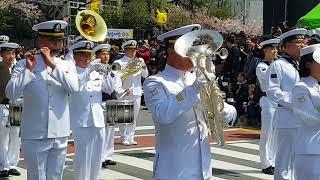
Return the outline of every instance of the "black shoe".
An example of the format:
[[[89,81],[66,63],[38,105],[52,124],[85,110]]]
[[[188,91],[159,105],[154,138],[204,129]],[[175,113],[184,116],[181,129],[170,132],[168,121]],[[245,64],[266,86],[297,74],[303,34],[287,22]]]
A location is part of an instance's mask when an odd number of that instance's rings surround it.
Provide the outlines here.
[[[0,177],[9,177],[9,172],[6,170],[2,170],[4,171],[0,171]]]
[[[9,175],[15,176],[19,176],[22,174],[20,172],[15,169],[11,169],[8,171]]]
[[[107,160],[104,162],[108,165],[116,165],[118,163],[116,161],[108,160]]]
[[[102,168],[107,168],[107,163],[106,162],[102,162]]]
[[[262,168],[262,173],[272,175],[274,175],[274,171],[272,167],[272,166],[267,167],[269,168],[263,169]]]

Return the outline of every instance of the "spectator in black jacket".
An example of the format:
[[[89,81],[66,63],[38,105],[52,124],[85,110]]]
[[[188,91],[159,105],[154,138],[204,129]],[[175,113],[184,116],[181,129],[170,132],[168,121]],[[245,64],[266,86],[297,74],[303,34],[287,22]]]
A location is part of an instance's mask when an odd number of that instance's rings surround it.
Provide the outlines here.
[[[239,59],[240,55],[240,51],[238,47],[235,43],[235,38],[233,35],[229,35],[226,39],[226,44],[229,51],[229,54],[226,60],[225,66],[224,67],[224,71],[225,73],[229,73],[233,75],[232,80],[235,80],[237,75],[239,72],[240,66]]]
[[[235,86],[234,90],[235,106],[237,110],[239,116],[245,115],[244,106],[242,105],[246,105],[248,101],[248,86],[245,74],[241,72],[238,75],[237,79],[238,81]]]

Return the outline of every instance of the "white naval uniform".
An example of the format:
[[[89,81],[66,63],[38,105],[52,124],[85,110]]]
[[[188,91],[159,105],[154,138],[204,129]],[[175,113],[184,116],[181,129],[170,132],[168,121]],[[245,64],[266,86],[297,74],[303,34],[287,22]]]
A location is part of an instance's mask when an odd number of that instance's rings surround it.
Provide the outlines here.
[[[2,104],[0,104],[0,171],[12,169],[16,167],[19,161],[20,152],[21,138],[19,137],[20,127],[18,126],[12,126],[6,127],[8,120],[9,111],[8,109],[8,105]],[[15,60],[12,65],[9,69],[9,72],[12,73],[12,68],[15,66],[16,62]]]
[[[295,141],[295,172],[297,180],[320,180],[320,115],[320,86],[317,80],[310,76],[309,77],[301,78],[301,81],[296,84],[293,90],[292,100],[293,102],[293,110],[296,116],[297,115],[299,120],[301,124],[297,131],[297,136],[300,138]]]
[[[123,98],[121,99],[126,100],[133,100],[134,102],[134,124],[132,125],[123,125],[119,126],[120,133],[121,135],[121,139],[122,141],[126,140],[130,142],[134,140],[134,136],[136,124],[140,108],[141,98],[143,92],[142,90],[142,86],[141,81],[142,77],[146,78],[148,75],[148,69],[144,69],[132,76],[122,82],[122,88],[125,90],[132,88],[132,90],[130,90],[130,95]],[[123,69],[129,61],[129,57],[125,56],[120,59],[115,61],[114,63],[119,63],[121,67],[121,69]]]
[[[292,180],[294,173],[293,163],[294,159],[294,150],[293,146],[296,139],[296,132],[299,125],[299,121],[293,113],[292,108],[292,91],[294,84],[300,80],[299,74],[298,72],[291,63],[282,57],[277,60],[270,65],[268,69],[267,76],[268,80],[267,87],[267,95],[270,99],[278,104],[275,112],[273,121],[273,125],[275,132],[275,137],[277,149],[275,164],[275,169],[274,174],[275,180],[279,180],[286,179]]]
[[[261,115],[261,130],[259,146],[260,159],[261,163],[261,168],[264,169],[268,168],[270,166],[274,167],[275,165],[276,147],[275,145],[273,135],[274,137],[273,125],[272,125],[275,109],[276,111],[277,104],[270,99],[270,98],[266,96],[262,96],[260,99]],[[267,64],[268,62],[263,61],[259,63],[258,64],[256,68],[256,73],[262,92],[266,92],[267,90],[267,72],[269,65]]]
[[[112,88],[112,84],[105,80],[104,76],[95,71],[91,72],[86,68],[77,67],[76,66],[79,80],[79,92],[71,93],[70,96],[71,126],[75,143],[74,176],[76,180],[96,180],[98,179],[101,166],[105,136],[105,124],[102,103],[102,91],[110,92]]]
[[[212,174],[211,157],[208,134],[208,130],[204,120],[200,104],[200,97],[191,85],[195,79],[195,74],[187,73],[178,70],[172,67],[167,64],[165,69],[160,74],[147,78],[144,84],[144,95],[147,107],[151,111],[156,131],[156,153],[153,166],[153,178],[156,180],[190,180],[211,179]]]
[[[114,152],[114,140],[115,126],[109,126],[107,123],[106,126],[106,135],[104,147],[104,151],[102,161],[111,160],[112,160],[112,156]],[[125,90],[122,89],[122,84],[120,76],[120,74],[116,72],[112,72],[113,73],[113,77],[112,78],[111,73],[108,76],[107,81],[111,84],[113,85],[113,89],[116,93],[117,97],[122,95],[123,94]],[[109,94],[110,94],[114,91],[109,91],[111,92],[106,92]]]
[[[70,134],[70,121],[68,99],[68,94],[78,90],[78,83],[75,66],[72,62],[63,61],[58,58],[52,58],[56,64],[54,71],[44,63],[41,55],[36,55],[36,64],[32,72],[26,68],[26,59],[18,61],[15,67],[11,78],[7,85],[6,92],[8,98],[13,100],[23,96],[24,100],[24,106],[22,116],[21,132],[22,144],[22,148],[25,158],[27,166],[27,175],[28,180],[43,180],[48,179],[57,180],[61,180],[63,175],[63,169],[67,148],[67,139]]]

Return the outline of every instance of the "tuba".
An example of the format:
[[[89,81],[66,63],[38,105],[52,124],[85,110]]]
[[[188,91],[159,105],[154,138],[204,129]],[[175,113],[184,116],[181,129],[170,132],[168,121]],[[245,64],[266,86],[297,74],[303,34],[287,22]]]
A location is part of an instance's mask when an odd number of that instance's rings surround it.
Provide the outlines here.
[[[174,46],[175,51],[180,55],[184,57],[189,57],[192,61],[197,78],[200,76],[204,76],[208,83],[200,92],[201,104],[203,108],[203,115],[211,136],[216,139],[218,145],[224,145],[223,126],[224,121],[223,116],[224,102],[214,74],[214,66],[212,60],[208,61],[209,57],[217,55],[223,56],[223,58],[226,58],[224,49],[223,52],[216,52],[221,46],[223,42],[223,38],[220,33],[212,30],[201,29],[203,30],[198,30],[187,33],[182,36],[178,38]]]
[[[83,37],[90,41],[96,42],[103,41],[104,41],[107,35],[107,26],[105,22],[101,16],[95,12],[90,10],[81,10],[83,11],[79,11],[76,17],[76,25],[77,29]]]

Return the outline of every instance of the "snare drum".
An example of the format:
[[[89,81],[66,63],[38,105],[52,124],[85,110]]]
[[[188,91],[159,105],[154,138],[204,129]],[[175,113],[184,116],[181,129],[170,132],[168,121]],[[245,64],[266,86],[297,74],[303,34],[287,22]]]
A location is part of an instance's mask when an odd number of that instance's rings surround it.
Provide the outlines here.
[[[8,122],[10,122],[10,125],[13,126],[20,126],[21,124],[22,114],[23,106],[23,102],[19,101],[21,102],[16,102],[9,105],[9,111]]]
[[[107,101],[106,102],[106,111],[105,116],[106,124],[110,125],[108,126],[113,126],[121,124],[133,124],[134,122],[134,102],[129,100],[109,100]]]

